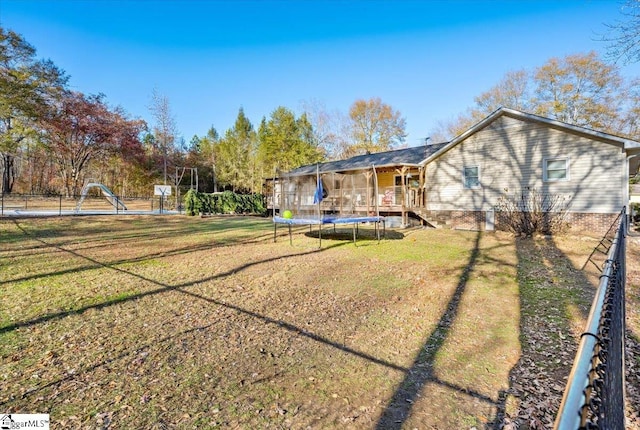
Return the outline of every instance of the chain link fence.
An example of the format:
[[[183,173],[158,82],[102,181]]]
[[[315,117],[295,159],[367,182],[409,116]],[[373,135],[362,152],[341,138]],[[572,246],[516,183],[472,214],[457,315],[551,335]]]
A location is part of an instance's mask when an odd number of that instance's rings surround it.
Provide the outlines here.
[[[624,358],[625,309],[625,292],[626,270],[625,263],[627,220],[625,209],[623,210],[611,230],[616,232],[612,240],[603,242],[610,243],[608,254],[602,270],[599,286],[590,311],[585,331],[582,335],[578,350],[557,417],[554,429],[562,430],[589,429],[625,429],[624,380],[625,369]]]

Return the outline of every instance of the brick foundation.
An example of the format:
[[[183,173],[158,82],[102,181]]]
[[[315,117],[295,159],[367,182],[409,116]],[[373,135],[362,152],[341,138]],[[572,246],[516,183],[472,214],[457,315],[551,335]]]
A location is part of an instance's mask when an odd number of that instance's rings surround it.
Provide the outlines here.
[[[486,212],[482,211],[426,211],[423,213],[438,226],[454,229],[484,231],[486,226]],[[612,214],[592,213],[577,213],[571,212],[566,214],[566,221],[569,227],[569,233],[585,233],[590,235],[601,236],[605,234],[618,217],[617,213]],[[499,212],[495,212],[495,230],[508,230],[507,224],[505,220],[500,218]]]
[[[582,213],[567,213],[567,221],[569,224],[572,232],[581,233],[586,233],[598,236],[603,236],[609,229],[616,220],[619,214],[617,213],[612,214]]]

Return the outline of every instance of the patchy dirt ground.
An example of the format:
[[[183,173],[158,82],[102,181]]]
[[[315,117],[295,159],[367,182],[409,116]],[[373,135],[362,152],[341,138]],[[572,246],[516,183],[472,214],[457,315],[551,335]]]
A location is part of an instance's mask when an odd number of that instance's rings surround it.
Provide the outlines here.
[[[516,240],[509,235],[427,230],[388,231],[387,239],[377,243],[371,230],[363,229],[356,247],[350,240],[351,230],[323,233],[323,249],[317,249],[317,237],[306,228],[296,229],[291,247],[284,231],[275,244],[270,221],[250,218],[101,217],[64,219],[0,220],[0,360],[0,412],[50,412],[54,428],[352,428],[356,429],[549,428],[557,409],[597,278],[593,270],[579,271],[597,241],[587,238]],[[636,340],[640,331],[640,271],[640,244],[630,249],[630,336]],[[629,351],[629,404],[638,396],[639,351],[634,340]],[[630,425],[636,429],[638,410],[629,406]]]

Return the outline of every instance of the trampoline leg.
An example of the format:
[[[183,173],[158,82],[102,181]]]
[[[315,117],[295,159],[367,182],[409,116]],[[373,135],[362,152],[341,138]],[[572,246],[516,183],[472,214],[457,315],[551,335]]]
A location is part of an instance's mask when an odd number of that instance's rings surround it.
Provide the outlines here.
[[[319,228],[319,248],[321,248],[322,244],[322,238],[321,233],[322,229],[322,225],[320,223]]]
[[[276,241],[277,225],[277,224],[278,223],[274,223],[274,236],[273,240],[275,244]]]
[[[289,224],[289,231],[290,245],[292,245],[292,233],[291,224]]]
[[[356,233],[357,225],[358,224],[354,223],[353,228],[353,234],[354,246],[356,243]]]

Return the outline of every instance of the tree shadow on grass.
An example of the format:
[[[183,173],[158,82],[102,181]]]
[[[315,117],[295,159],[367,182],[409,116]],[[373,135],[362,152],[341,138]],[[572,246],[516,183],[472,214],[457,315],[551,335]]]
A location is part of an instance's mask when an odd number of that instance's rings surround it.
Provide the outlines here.
[[[582,329],[587,318],[592,300],[597,287],[583,269],[589,265],[601,266],[607,256],[594,251],[583,264],[572,262],[569,256],[559,248],[553,238],[538,238],[516,239],[520,309],[520,334],[521,356],[509,375],[509,388],[499,394],[499,404],[495,419],[486,427],[497,430],[509,426],[516,428],[522,427],[534,429],[552,428],[580,340],[576,333],[576,328]]]
[[[203,281],[175,286],[171,286],[154,281],[153,282],[163,287],[148,294],[140,294],[120,301],[106,302],[92,309],[113,305],[153,294],[163,293],[169,291],[178,292],[214,305],[219,306],[256,319],[281,330],[285,330],[298,336],[304,337],[392,370],[408,373],[409,369],[354,349],[325,337],[299,327],[282,320],[276,319],[239,306],[189,291],[185,288]],[[205,330],[215,324],[215,323],[194,327],[130,349],[119,354],[84,368],[76,372],[26,391],[22,396],[24,398],[51,387],[76,378],[83,374],[89,373],[99,368],[107,365],[125,357],[136,354],[156,344],[160,344],[173,339],[180,338],[189,333]],[[27,322],[23,326],[33,325],[48,320],[43,318]],[[71,312],[64,315],[51,315],[50,319],[59,318],[75,313]],[[0,402],[0,406],[5,404],[8,402]],[[264,260],[257,263],[269,262]]]
[[[188,288],[201,283],[224,278],[257,265],[324,251],[333,248],[346,245],[343,243],[338,243],[320,250],[316,249],[289,255],[273,257],[251,262],[209,277],[174,285],[170,285],[111,265],[102,263],[96,259],[82,255],[76,251],[63,248],[55,245],[51,245],[78,258],[90,261],[92,265],[107,268],[136,278],[159,287],[153,290],[77,308],[72,310],[44,315],[40,317],[8,325],[0,328],[0,334],[7,333],[17,329],[24,328],[82,313],[92,309],[97,310],[150,296],[171,292],[178,292],[214,305],[223,307],[259,320],[275,327],[329,346],[357,357],[387,368],[405,373],[410,370],[403,367],[355,349],[287,322],[264,315],[237,305],[199,294],[188,290]],[[189,333],[206,329],[209,325],[205,325],[188,329],[152,342],[134,347],[117,355],[85,367],[76,372],[27,390],[21,397],[26,398],[48,388],[79,377],[80,375],[92,372],[115,361],[139,352],[158,342],[162,343]],[[34,240],[46,242],[34,236]],[[5,402],[0,405],[10,403]]]
[[[481,394],[437,380],[433,375],[432,370],[433,361],[437,352],[442,346],[457,316],[459,306],[468,283],[469,277],[477,263],[480,251],[481,232],[477,232],[473,248],[468,261],[460,276],[455,290],[445,310],[434,329],[427,338],[402,381],[398,386],[394,394],[387,404],[376,425],[376,429],[383,430],[401,429],[403,425],[410,416],[413,405],[417,399],[424,385],[428,382],[436,382],[472,396],[493,403],[493,400]]]
[[[49,321],[63,318],[70,315],[82,313],[91,309],[100,309],[117,304],[132,301],[144,297],[182,289],[197,284],[227,277],[249,268],[253,266],[323,251],[344,245],[344,243],[338,243],[322,249],[316,249],[283,256],[277,256],[257,261],[253,261],[236,267],[227,271],[204,278],[175,285],[168,285],[147,277],[129,271],[115,266],[120,264],[144,261],[150,258],[149,256],[121,260],[109,263],[105,263],[72,250],[57,245],[51,244],[24,231],[24,235],[28,235],[33,239],[41,242],[47,246],[56,248],[64,252],[91,263],[92,264],[77,268],[44,274],[35,275],[22,279],[5,281],[12,282],[30,279],[36,279],[66,273],[99,268],[106,268],[138,279],[160,287],[149,291],[124,296],[94,304],[79,307],[71,310],[58,312],[45,315],[29,320],[22,321],[0,327],[0,334],[6,333],[22,327],[28,327]],[[155,258],[161,256],[172,255],[194,251],[194,249],[186,247],[173,252],[159,253]],[[210,245],[202,249],[211,249]],[[245,243],[253,243],[252,239]]]
[[[401,232],[393,230],[380,231],[380,237],[377,236],[375,230],[368,228],[356,228],[356,242],[365,242],[391,240],[401,240],[405,238],[405,235]],[[340,227],[336,228],[327,228],[323,229],[321,235],[322,239],[346,241],[353,241],[354,237],[353,229],[349,227]],[[320,234],[318,230],[314,230],[305,233],[305,236],[318,239]]]
[[[39,252],[34,252],[34,254],[41,254],[43,249],[52,249],[73,254],[92,263],[87,265],[49,272],[41,273],[10,279],[6,279],[0,282],[0,286],[12,282],[21,282],[38,279],[95,269],[99,267],[108,267],[114,269],[123,264],[139,263],[151,260],[218,248],[223,246],[244,245],[263,243],[271,237],[271,233],[264,233],[264,234],[243,239],[226,240],[215,237],[209,242],[194,246],[190,245],[182,247],[173,248],[169,250],[151,253],[136,257],[115,260],[107,263],[97,261],[82,255],[76,250],[72,251],[59,244],[53,244],[31,234],[15,221],[17,227],[22,233],[23,237],[26,236],[40,243],[41,247]],[[139,238],[138,242],[143,239]]]
[[[474,245],[466,265],[459,277],[456,288],[445,310],[434,329],[423,344],[412,365],[407,368],[349,347],[344,344],[284,321],[189,290],[194,285],[216,279],[222,279],[252,266],[323,251],[348,244],[348,242],[334,244],[321,250],[316,249],[283,256],[274,257],[248,263],[222,273],[194,281],[171,285],[115,267],[110,263],[104,263],[75,251],[57,246],[60,250],[90,262],[92,267],[104,267],[127,275],[157,286],[154,290],[106,301],[64,312],[53,313],[0,328],[0,334],[81,313],[90,309],[100,309],[144,297],[172,291],[181,293],[259,320],[276,328],[318,342],[381,366],[403,373],[404,378],[387,404],[376,425],[377,429],[400,429],[411,415],[413,406],[425,384],[434,383],[490,404],[497,408],[496,418],[486,428],[501,428],[505,423],[505,417],[518,413],[519,409],[508,410],[508,400],[516,398],[522,407],[525,401],[532,403],[539,398],[531,397],[524,398],[525,391],[520,391],[519,386],[522,369],[549,358],[544,354],[550,350],[557,354],[558,343],[551,343],[539,352],[533,345],[524,344],[522,357],[510,374],[510,386],[495,399],[471,389],[438,379],[433,373],[433,361],[436,354],[442,347],[457,316],[459,307],[470,277],[479,259],[482,233],[477,233]],[[529,249],[518,243],[518,279],[521,291],[521,342],[533,332],[542,328],[535,314],[537,305],[548,305],[538,293],[549,292],[535,287],[539,280],[554,279],[554,271],[575,270],[566,256],[554,246],[552,241],[546,241]],[[109,358],[79,370],[75,375],[67,375],[57,380],[48,382],[24,394],[28,396],[52,386],[107,365],[123,357],[139,352],[146,345],[137,345],[115,357]],[[578,299],[570,294],[561,296],[554,314],[562,316],[561,310],[577,304],[583,315],[585,311]],[[527,258],[533,262],[543,259],[550,261],[549,273],[533,274],[527,271]],[[189,329],[161,340],[166,340],[207,327],[203,326]],[[558,323],[563,336],[568,339],[570,332],[562,327],[564,323]],[[543,404],[549,397],[546,392],[539,400]],[[572,356],[568,353],[559,357],[567,355],[570,369]],[[48,246],[56,246],[34,237]],[[573,338],[570,342],[577,343]]]
[[[400,415],[405,420],[411,410],[405,399],[415,399],[418,395],[419,389],[427,380],[487,402],[493,402],[487,396],[445,381],[441,381],[430,374],[430,363],[434,354],[441,346],[454,319],[470,273],[478,257],[479,233],[469,261],[460,278],[458,285],[446,311],[411,368],[407,368],[352,348],[346,345],[295,325],[245,308],[236,304],[229,303],[188,290],[194,285],[216,279],[221,279],[256,265],[323,251],[347,244],[339,243],[320,250],[315,250],[279,257],[268,258],[238,266],[231,270],[202,279],[171,285],[106,264],[72,250],[60,248],[60,250],[92,263],[136,278],[142,281],[156,285],[157,289],[63,312],[53,313],[0,328],[0,334],[81,313],[91,309],[99,309],[117,305],[144,297],[170,292],[178,292],[199,300],[254,318],[274,327],[331,347],[372,363],[404,374],[405,378],[380,421],[378,428],[399,428],[399,425],[385,426],[385,418],[389,418],[395,423]],[[23,398],[30,397],[46,389],[63,383],[99,369],[127,356],[134,355],[158,342],[158,340],[146,344],[134,346],[114,356],[86,366],[71,375],[66,374],[55,380],[43,383],[23,393]],[[188,329],[161,339],[160,342],[168,341],[188,333],[206,329],[206,325]]]

